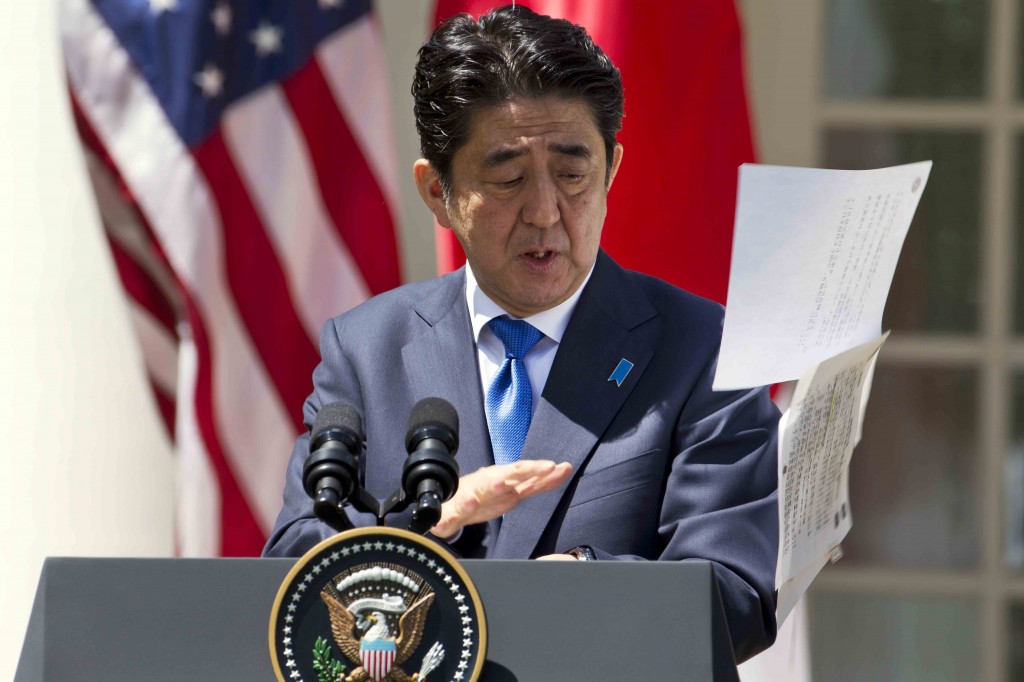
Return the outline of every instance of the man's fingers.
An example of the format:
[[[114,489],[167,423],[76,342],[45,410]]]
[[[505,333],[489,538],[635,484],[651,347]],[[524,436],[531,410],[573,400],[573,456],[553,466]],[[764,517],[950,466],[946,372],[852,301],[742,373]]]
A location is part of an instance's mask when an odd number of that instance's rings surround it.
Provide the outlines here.
[[[553,465],[550,470],[543,474],[532,477],[517,486],[516,491],[519,495],[524,497],[552,490],[560,486],[568,477],[572,471],[572,465],[568,463],[564,462],[557,465]]]
[[[515,488],[515,492],[520,496],[525,496],[531,494],[533,486],[535,485],[539,478],[538,476],[534,476],[514,486]]]
[[[572,471],[572,466],[565,462],[558,464],[549,460],[532,460],[526,459],[511,464],[487,467],[466,476],[461,480],[459,490],[454,497],[443,505],[441,519],[431,532],[443,539],[453,535],[464,526],[497,518],[511,510],[524,498],[556,488],[564,482]]]
[[[548,473],[556,468],[556,463],[549,460],[540,460],[524,459],[508,465],[502,465],[494,468],[501,473],[502,477],[507,480],[513,480],[521,482],[533,477],[543,475]]]

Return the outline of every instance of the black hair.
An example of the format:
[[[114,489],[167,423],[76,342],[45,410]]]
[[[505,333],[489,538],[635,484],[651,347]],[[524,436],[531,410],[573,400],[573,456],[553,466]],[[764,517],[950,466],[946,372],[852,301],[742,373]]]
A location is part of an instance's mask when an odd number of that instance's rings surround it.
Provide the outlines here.
[[[606,155],[606,183],[609,176],[617,134],[621,128],[624,111],[624,98],[620,72],[583,28],[568,21],[538,14],[521,5],[497,8],[476,20],[469,14],[457,15],[439,24],[428,41],[419,50],[412,89],[416,126],[420,137],[421,154],[437,172],[446,200],[450,194],[452,158],[468,139],[472,116],[477,110],[516,99],[554,96],[583,100],[588,106],[604,143]]]

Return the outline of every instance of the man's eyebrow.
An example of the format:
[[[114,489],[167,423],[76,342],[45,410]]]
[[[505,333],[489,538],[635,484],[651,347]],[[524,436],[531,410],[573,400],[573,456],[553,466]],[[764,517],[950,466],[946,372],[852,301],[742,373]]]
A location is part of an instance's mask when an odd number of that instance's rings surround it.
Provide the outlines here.
[[[490,153],[483,159],[483,166],[488,169],[496,167],[508,161],[525,155],[529,153],[529,147],[505,147]],[[549,150],[559,154],[579,158],[588,159],[592,158],[593,154],[589,147],[583,144],[575,143],[553,143],[548,146]]]
[[[483,163],[484,168],[493,168],[498,166],[509,160],[528,154],[528,147],[506,147],[497,150],[489,154],[484,158]]]
[[[583,144],[569,143],[571,144],[552,143],[547,149],[564,155],[586,159],[590,159],[593,154],[589,147]]]

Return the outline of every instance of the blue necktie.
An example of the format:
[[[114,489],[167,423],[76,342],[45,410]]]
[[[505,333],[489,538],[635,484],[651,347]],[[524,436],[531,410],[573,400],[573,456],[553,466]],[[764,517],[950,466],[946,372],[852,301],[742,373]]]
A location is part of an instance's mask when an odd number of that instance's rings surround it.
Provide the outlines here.
[[[544,335],[526,321],[503,318],[494,318],[488,324],[491,330],[503,342],[505,349],[505,358],[488,389],[485,403],[486,415],[496,464],[508,464],[519,460],[532,417],[532,390],[524,362],[525,356]]]

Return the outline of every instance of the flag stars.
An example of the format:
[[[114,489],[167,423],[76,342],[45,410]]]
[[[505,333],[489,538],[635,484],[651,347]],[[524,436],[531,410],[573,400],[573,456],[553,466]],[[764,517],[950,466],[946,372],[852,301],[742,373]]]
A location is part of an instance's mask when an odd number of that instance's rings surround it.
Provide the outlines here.
[[[258,28],[249,33],[249,38],[255,47],[258,56],[264,58],[281,51],[282,47],[283,31],[280,26],[275,26],[266,22],[261,22]]]
[[[225,2],[220,2],[215,6],[210,15],[210,19],[218,35],[225,36],[229,34],[232,28],[233,16],[231,6]]]
[[[193,80],[203,93],[207,99],[211,99],[220,95],[223,91],[224,75],[222,71],[212,64],[207,64],[204,69],[194,75]]]
[[[149,0],[150,12],[156,15],[160,15],[166,12],[176,11],[178,8],[178,0]]]

